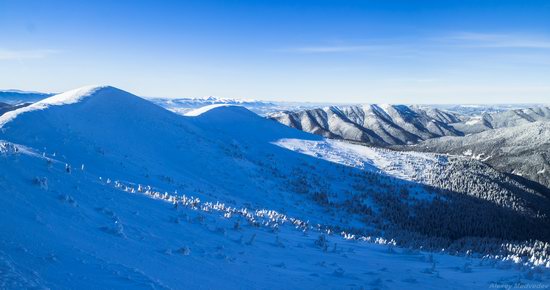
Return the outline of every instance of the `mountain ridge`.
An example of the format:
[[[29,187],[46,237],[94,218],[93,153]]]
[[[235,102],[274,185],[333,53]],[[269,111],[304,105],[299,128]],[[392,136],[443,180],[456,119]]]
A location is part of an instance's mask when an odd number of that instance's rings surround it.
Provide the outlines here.
[[[426,139],[449,135],[454,136],[459,136],[463,134],[450,126],[448,122],[459,120],[455,114],[435,109],[424,109],[417,106],[391,105],[374,105],[369,105],[338,107],[335,106],[294,112],[281,112],[268,115],[268,117],[289,126],[327,137],[368,143],[374,145],[383,146],[415,143]]]
[[[550,266],[550,232],[546,226],[550,212],[550,202],[548,198],[475,160],[414,152],[404,153],[334,141],[285,126],[237,106],[217,106],[204,109],[195,116],[181,116],[123,90],[104,88],[74,90],[8,116],[0,126],[0,199],[4,210],[0,211],[0,229],[8,234],[0,242],[0,286],[71,288],[99,287],[104,288],[142,287],[173,288],[202,286],[208,288],[237,287],[298,288],[304,285],[336,288],[367,283],[373,276],[365,274],[365,267],[386,268],[374,277],[386,280],[377,284],[408,288],[408,281],[387,282],[391,273],[406,271],[418,281],[441,287],[450,283],[449,275],[464,267],[463,275],[473,272],[480,279],[459,281],[460,287],[486,288],[492,280],[516,277],[524,268]],[[512,265],[505,270],[487,265],[486,259],[498,265]],[[426,274],[425,267],[432,267],[440,276]],[[258,275],[241,275],[252,271]]]
[[[548,153],[550,149],[550,122],[540,121],[532,122],[512,127],[503,127],[462,137],[450,137],[428,140],[412,146],[398,147],[407,150],[411,150],[444,153],[462,155],[481,160],[500,170],[525,177],[550,187],[550,157]]]

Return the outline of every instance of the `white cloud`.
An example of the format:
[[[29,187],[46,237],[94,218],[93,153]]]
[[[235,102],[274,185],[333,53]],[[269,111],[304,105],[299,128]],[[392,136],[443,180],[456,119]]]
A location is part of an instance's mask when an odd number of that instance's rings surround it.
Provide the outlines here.
[[[355,52],[374,51],[386,48],[386,46],[376,45],[323,45],[319,46],[313,46],[297,47],[279,50],[284,52],[307,53],[332,53]]]
[[[503,48],[518,48],[541,49],[550,49],[550,38],[539,36],[520,35],[510,34],[493,34],[483,33],[461,32],[463,33],[458,33],[445,38],[444,40],[459,44],[464,46],[471,47]]]
[[[280,52],[303,53],[342,53],[365,52],[387,52],[392,54],[413,53],[423,53],[433,51],[440,51],[446,47],[475,48],[487,48],[546,49],[550,49],[550,38],[542,35],[504,34],[471,32],[460,32],[436,38],[424,38],[420,37],[414,40],[393,39],[375,43],[322,45],[300,46],[276,50]]]
[[[46,58],[53,54],[59,53],[59,50],[44,49],[34,50],[12,50],[0,49],[0,61],[20,60],[33,59],[41,59]]]

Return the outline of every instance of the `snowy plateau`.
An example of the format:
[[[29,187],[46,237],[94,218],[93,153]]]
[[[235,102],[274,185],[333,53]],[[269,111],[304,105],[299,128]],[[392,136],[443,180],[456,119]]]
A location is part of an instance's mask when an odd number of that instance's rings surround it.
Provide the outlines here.
[[[259,115],[231,101],[220,104],[206,99],[186,110],[177,110],[178,101],[162,100],[151,102],[115,87],[86,87],[51,96],[21,107],[8,108],[0,115],[0,289],[477,289],[550,288],[550,196],[547,191],[506,174],[471,156],[391,150],[304,132]],[[404,144],[423,141],[437,135],[452,141],[465,134],[450,123],[475,123],[453,114],[413,108],[423,129],[408,123],[407,115],[400,119],[402,131],[391,125],[369,123],[360,110],[350,109],[348,113],[365,124],[376,125],[384,134],[369,135],[355,125],[339,127],[380,144]],[[402,107],[367,108],[386,122],[388,110],[401,117]],[[263,113],[270,103],[261,103],[257,112]],[[304,124],[322,118],[308,117]],[[172,105],[171,110],[161,107],[159,103]],[[338,117],[342,111],[330,109]]]

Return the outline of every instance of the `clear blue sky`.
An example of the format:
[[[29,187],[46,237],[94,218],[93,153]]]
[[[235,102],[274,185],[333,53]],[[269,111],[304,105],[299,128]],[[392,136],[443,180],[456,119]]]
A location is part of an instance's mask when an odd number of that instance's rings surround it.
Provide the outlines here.
[[[279,100],[337,102],[388,103],[471,103],[550,102],[550,1],[509,0],[369,1],[282,0],[262,1],[229,0],[223,1],[52,1],[0,0],[0,88],[59,92],[89,84],[110,84],[140,95],[175,97],[207,95]]]

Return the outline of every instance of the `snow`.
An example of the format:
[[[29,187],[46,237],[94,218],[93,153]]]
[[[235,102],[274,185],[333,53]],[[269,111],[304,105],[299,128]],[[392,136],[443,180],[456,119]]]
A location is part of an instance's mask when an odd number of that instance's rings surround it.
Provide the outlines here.
[[[200,109],[187,116],[178,115],[116,88],[91,86],[57,95],[0,117],[0,192],[0,247],[0,288],[103,289],[183,289],[192,288],[215,289],[305,289],[374,288],[397,289],[439,289],[450,288],[485,289],[491,285],[509,285],[518,282],[547,284],[550,279],[547,269],[530,270],[513,262],[404,249],[394,246],[392,242],[375,236],[357,236],[332,229],[358,223],[354,218],[313,203],[307,196],[289,190],[287,186],[296,169],[340,189],[352,190],[338,164],[408,180],[418,180],[417,172],[433,163],[446,163],[445,158],[432,154],[396,152],[329,140],[286,127],[274,121],[262,118],[242,107],[218,105]]]
[[[85,98],[90,96],[97,91],[103,89],[107,89],[110,87],[104,86],[87,86],[73,90],[44,99],[25,107],[12,111],[8,112],[0,117],[0,127],[4,126],[4,125],[17,117],[21,114],[38,110],[43,110],[48,108],[52,106],[59,106],[77,103],[81,101]]]
[[[305,108],[315,106],[315,104],[290,102],[280,102],[266,101],[251,99],[219,98],[220,97],[207,97],[203,98],[148,98],[148,100],[171,111],[184,115],[188,112],[198,109],[205,106],[218,104],[243,106],[252,111],[258,114],[263,115],[270,113],[289,110],[297,110],[301,108]]]
[[[15,89],[8,89],[6,90],[0,90],[0,92],[12,93],[29,94],[37,94],[41,92],[33,91],[27,91]]]
[[[192,117],[201,115],[211,110],[216,108],[229,106],[231,105],[225,104],[214,104],[212,105],[208,105],[188,112],[183,115],[188,116],[192,116]]]
[[[505,172],[516,173],[547,186],[550,186],[550,182],[548,171],[540,172],[541,168],[549,165],[549,159],[545,157],[550,145],[550,122],[546,121],[536,121],[510,127],[498,128],[462,137],[444,137],[435,139],[427,140],[415,146],[410,147],[408,150],[417,150],[454,154],[458,154],[471,153],[471,158],[487,162],[496,168]]]
[[[333,106],[322,108],[316,108],[299,111],[292,111],[269,114],[268,117],[287,125],[308,132],[331,138],[337,138],[359,142],[371,145],[382,146],[401,144],[417,143],[421,140],[449,135],[453,136],[462,134],[446,124],[458,120],[456,115],[435,109],[412,106],[380,104],[382,105],[371,104],[373,105],[349,106]]]
[[[481,116],[476,116],[469,119],[469,120],[464,123],[467,125],[475,125],[482,124],[483,121]]]
[[[506,285],[519,282],[538,284],[548,280],[547,276],[536,275],[542,282],[529,280],[510,263],[495,268],[490,260],[449,256],[445,254],[412,251],[365,241],[351,240],[335,235],[327,235],[328,250],[320,249],[315,242],[321,234],[311,231],[306,235],[290,223],[278,226],[275,232],[271,226],[253,226],[238,215],[225,215],[221,205],[204,206],[205,202],[175,208],[170,200],[165,201],[164,197],[150,198],[148,193],[121,187],[114,182],[100,181],[96,173],[83,171],[66,174],[61,163],[46,170],[42,159],[21,154],[17,164],[8,159],[2,159],[2,168],[8,165],[12,172],[3,172],[19,190],[11,190],[12,196],[2,195],[2,205],[12,210],[0,212],[2,232],[11,234],[0,239],[0,286],[6,289],[45,287],[58,289],[81,288],[218,288],[233,289],[265,287],[273,289],[304,288],[331,288],[373,286],[394,289],[444,289],[450,285],[471,289],[485,289],[492,283]],[[34,186],[25,180],[40,172],[48,176],[49,190]],[[242,224],[235,230],[235,223],[240,220]]]
[[[327,139],[319,140],[281,139],[273,143],[290,150],[325,160],[344,165],[358,168],[367,171],[380,173],[403,180],[425,183],[430,184],[427,179],[421,174],[427,172],[429,168],[435,168],[437,165],[446,164],[446,158],[440,155],[412,152],[398,152],[385,149],[365,146],[344,141]],[[430,198],[428,195],[422,198]]]

